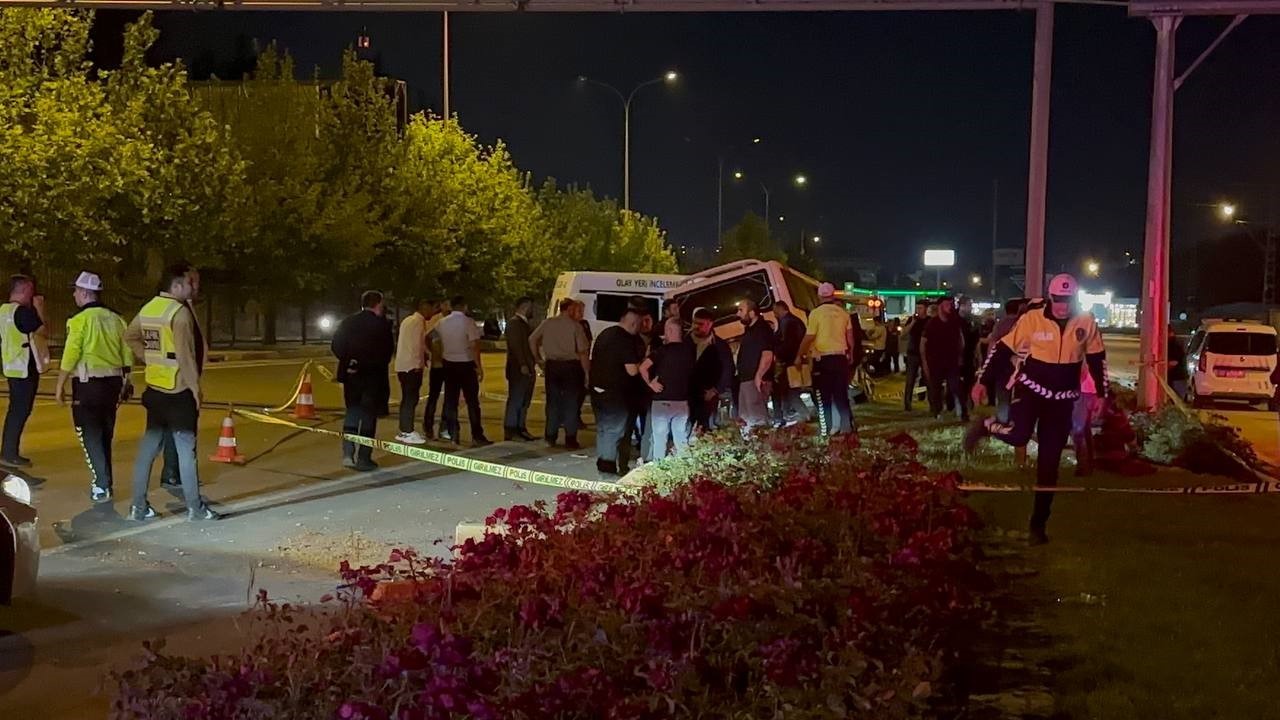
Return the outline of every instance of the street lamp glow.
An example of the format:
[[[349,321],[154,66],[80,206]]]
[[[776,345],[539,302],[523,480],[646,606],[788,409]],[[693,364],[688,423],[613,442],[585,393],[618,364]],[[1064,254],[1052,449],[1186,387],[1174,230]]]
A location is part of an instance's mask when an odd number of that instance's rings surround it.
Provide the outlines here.
[[[741,171],[735,171],[733,174],[734,179],[739,180],[743,179],[744,175],[745,174]]]
[[[981,285],[982,280],[980,275],[973,274],[970,279],[972,285],[977,286]]]
[[[779,222],[785,222],[785,216],[779,216],[778,219]]]
[[[752,143],[755,144],[759,144],[762,142],[762,138],[758,137],[756,137],[752,139]]]
[[[333,316],[325,315],[318,319],[318,325],[321,330],[327,331],[333,328],[334,324]]]
[[[1224,219],[1229,220],[1233,219],[1235,217],[1238,208],[1235,204],[1224,202],[1219,205],[1219,212]]]
[[[821,241],[821,237],[819,236],[814,236],[811,241],[815,244],[819,244]]]
[[[807,178],[804,174],[800,174],[795,177],[794,181],[797,186],[803,186],[807,184]]]
[[[1099,262],[1091,259],[1085,262],[1085,269],[1086,273],[1095,277],[1099,275],[1101,267]]]
[[[670,70],[666,72],[664,77],[667,82],[672,82],[677,81],[679,77],[678,73],[674,70]]]

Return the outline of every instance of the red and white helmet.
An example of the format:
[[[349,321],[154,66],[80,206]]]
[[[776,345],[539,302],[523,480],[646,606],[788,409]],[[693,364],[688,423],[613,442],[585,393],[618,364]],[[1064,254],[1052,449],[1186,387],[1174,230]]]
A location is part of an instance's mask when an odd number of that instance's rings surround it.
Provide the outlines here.
[[[1075,298],[1078,290],[1078,284],[1075,278],[1071,274],[1065,273],[1061,273],[1056,275],[1050,280],[1047,291],[1048,296],[1068,297]]]

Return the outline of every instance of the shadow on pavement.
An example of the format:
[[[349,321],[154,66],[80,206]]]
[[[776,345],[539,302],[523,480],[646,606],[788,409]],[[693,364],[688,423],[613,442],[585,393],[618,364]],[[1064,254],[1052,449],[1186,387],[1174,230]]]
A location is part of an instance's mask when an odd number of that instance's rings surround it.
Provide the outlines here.
[[[98,505],[94,505],[74,517],[68,522],[54,522],[52,528],[64,545],[94,539],[129,527],[129,523],[109,502]]]

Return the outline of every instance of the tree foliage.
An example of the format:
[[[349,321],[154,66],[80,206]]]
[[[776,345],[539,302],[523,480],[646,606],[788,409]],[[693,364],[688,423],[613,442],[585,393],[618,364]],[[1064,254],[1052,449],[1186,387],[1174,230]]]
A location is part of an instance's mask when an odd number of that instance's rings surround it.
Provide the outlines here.
[[[501,142],[488,147],[451,120],[422,114],[398,123],[393,85],[348,50],[338,79],[300,81],[291,58],[270,45],[258,55],[255,68],[243,81],[191,84],[181,63],[149,65],[144,56],[159,36],[148,13],[125,29],[123,62],[118,70],[100,71],[89,62],[91,12],[3,8],[0,12],[0,181],[0,252],[18,267],[69,269],[90,263],[141,276],[161,259],[180,255],[216,268],[247,295],[269,303],[303,301],[325,294],[347,300],[354,289],[378,287],[401,299],[466,291],[477,305],[506,303],[520,294],[547,292],[560,271],[584,269],[674,271],[674,259],[656,222],[574,188],[560,190],[552,180],[535,189]]]

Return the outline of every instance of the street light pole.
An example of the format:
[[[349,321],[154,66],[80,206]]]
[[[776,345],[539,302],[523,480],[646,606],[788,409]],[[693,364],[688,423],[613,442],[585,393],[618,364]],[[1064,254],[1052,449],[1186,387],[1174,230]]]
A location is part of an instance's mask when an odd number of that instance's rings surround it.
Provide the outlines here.
[[[649,86],[665,82],[673,82],[679,77],[675,71],[668,71],[662,76],[639,84],[633,88],[629,94],[625,95],[612,85],[583,76],[579,76],[579,81],[601,87],[614,93],[622,102],[624,111],[624,143],[623,194],[624,210],[630,211],[631,207],[630,200],[630,117],[631,105],[637,93],[642,89]]]
[[[1040,297],[1043,293],[1044,271],[1044,250],[1050,110],[1054,19],[1054,2],[1041,0],[1036,9],[1032,114],[1030,137],[1030,160],[1025,263],[1025,293],[1027,297]]]

